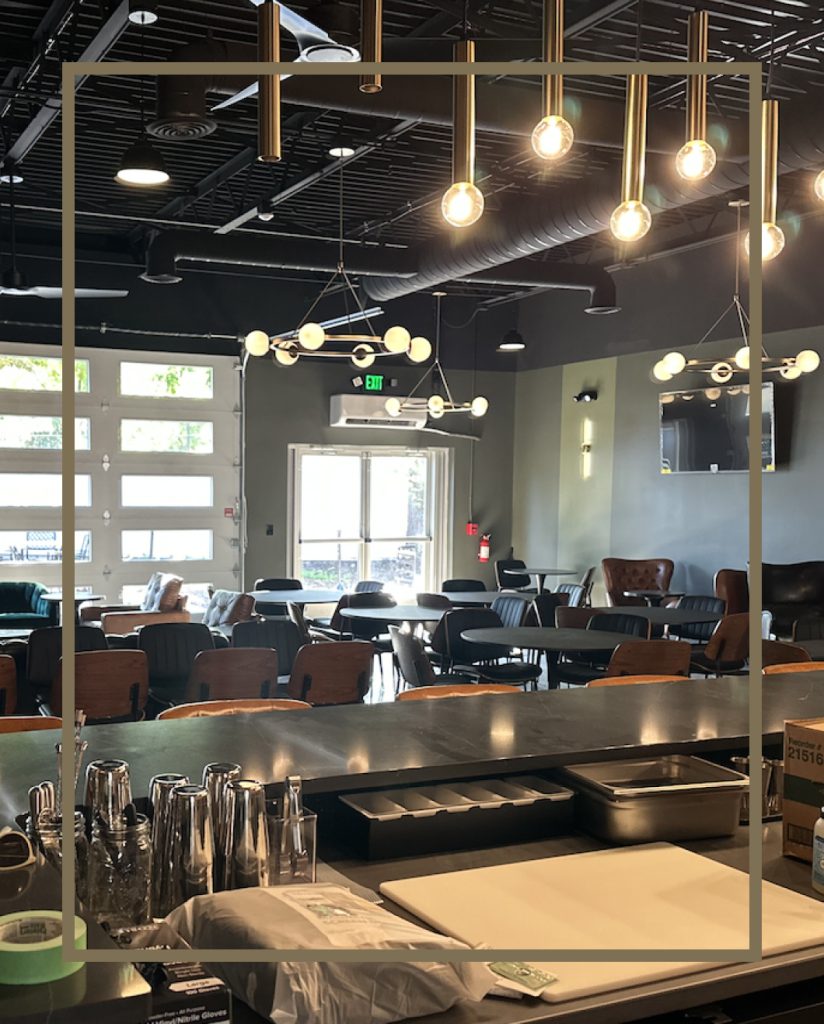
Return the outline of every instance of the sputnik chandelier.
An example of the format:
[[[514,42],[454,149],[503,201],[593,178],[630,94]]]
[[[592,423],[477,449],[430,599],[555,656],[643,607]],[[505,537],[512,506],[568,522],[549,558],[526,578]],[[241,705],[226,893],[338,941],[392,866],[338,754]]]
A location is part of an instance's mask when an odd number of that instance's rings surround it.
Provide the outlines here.
[[[740,297],[741,228],[742,210],[750,204],[744,200],[733,200],[728,204],[737,212],[736,258],[734,287],[732,300],[696,345],[700,346],[708,339],[729,314],[734,313],[743,343],[732,357],[715,360],[689,359],[679,351],[669,352],[652,367],[652,376],[656,381],[667,382],[682,372],[706,374],[714,384],[727,384],[736,373],[749,371],[751,363],[751,350],[749,344],[749,319]],[[815,372],[820,364],[820,355],[811,349],[802,350],[794,357],[770,357],[762,347],[761,362],[763,372],[775,373],[785,380],[796,380],[803,374]]]
[[[405,355],[414,364],[426,362],[432,354],[432,345],[424,336],[413,337],[404,326],[392,325],[382,336],[375,334],[370,318],[383,311],[377,308],[364,309],[360,297],[345,268],[344,255],[343,192],[343,167],[339,173],[339,246],[337,267],[296,328],[273,337],[268,332],[258,329],[251,331],[244,339],[246,351],[253,356],[265,356],[271,351],[276,362],[284,366],[293,366],[302,356],[333,359],[348,359],[357,369],[368,369],[379,357]],[[343,316],[321,324],[312,319],[313,314],[326,295],[342,293],[345,311]],[[329,333],[328,328],[357,322],[364,322],[367,331],[355,333]]]
[[[478,395],[467,402],[460,402],[455,400],[440,360],[441,304],[445,292],[437,291],[433,293],[435,300],[435,358],[406,398],[389,397],[385,403],[385,408],[390,417],[400,417],[404,411],[426,409],[430,418],[439,419],[449,413],[465,413],[477,418],[483,417],[489,409],[489,402],[484,396]],[[431,380],[432,392],[427,398],[423,389],[426,380]]]

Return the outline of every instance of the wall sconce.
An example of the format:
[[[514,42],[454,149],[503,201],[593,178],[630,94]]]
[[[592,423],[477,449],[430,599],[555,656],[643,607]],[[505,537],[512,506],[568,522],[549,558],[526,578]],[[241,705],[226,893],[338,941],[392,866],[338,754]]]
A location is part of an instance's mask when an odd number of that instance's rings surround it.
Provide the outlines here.
[[[580,466],[581,478],[585,480],[589,479],[592,475],[592,453],[594,433],[594,423],[589,417],[585,417],[582,423],[581,438],[581,462]]]

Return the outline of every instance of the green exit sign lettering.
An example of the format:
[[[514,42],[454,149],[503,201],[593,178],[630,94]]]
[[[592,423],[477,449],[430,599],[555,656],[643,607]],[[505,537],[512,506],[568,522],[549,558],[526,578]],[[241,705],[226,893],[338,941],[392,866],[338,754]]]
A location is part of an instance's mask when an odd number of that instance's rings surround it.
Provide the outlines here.
[[[384,388],[385,378],[383,374],[366,374],[364,377],[364,390],[367,392],[382,392]]]

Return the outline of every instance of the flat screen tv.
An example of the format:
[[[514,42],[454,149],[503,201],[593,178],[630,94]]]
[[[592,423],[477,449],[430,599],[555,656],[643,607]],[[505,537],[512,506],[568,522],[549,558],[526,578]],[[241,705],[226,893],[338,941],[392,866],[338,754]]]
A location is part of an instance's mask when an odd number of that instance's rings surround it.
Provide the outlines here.
[[[704,389],[663,393],[659,396],[661,472],[665,474],[680,473],[710,473],[747,471],[749,454],[749,385],[713,386]],[[763,383],[762,399],[761,462],[763,472],[775,470],[774,405],[774,383]]]

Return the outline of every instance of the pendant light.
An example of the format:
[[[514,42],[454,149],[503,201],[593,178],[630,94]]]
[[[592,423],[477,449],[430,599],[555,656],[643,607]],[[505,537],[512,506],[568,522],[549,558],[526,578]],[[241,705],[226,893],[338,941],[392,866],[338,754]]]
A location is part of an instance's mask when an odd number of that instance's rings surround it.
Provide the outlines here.
[[[691,74],[687,79],[686,142],[676,155],[676,170],[684,180],[696,181],[706,178],[716,166],[716,154],[714,148],[706,141],[707,131],[707,76],[702,74]],[[702,10],[692,13],[688,20],[688,62],[693,63],[705,63],[708,58],[708,13]]]
[[[631,242],[640,239],[647,233],[651,225],[651,214],[643,202],[645,160],[648,77],[644,75],[629,75],[627,81],[627,98],[626,103],[622,176],[621,202],[614,210],[610,220],[610,229],[615,238],[623,242]]]
[[[761,150],[763,199],[762,222],[762,261],[770,261],[780,254],[786,244],[783,230],[776,224],[779,116],[778,101],[766,98],[762,103],[762,139]],[[749,233],[747,233],[744,244],[745,250],[749,256]]]
[[[263,75],[258,81],[258,158],[261,162],[274,163],[281,160],[280,89],[280,74]],[[272,0],[265,0],[258,7],[258,62],[275,63],[280,60],[280,5]]]
[[[146,135],[145,126],[144,81],[140,80],[139,87],[139,100],[140,134],[138,140],[126,150],[120,160],[114,179],[121,184],[138,187],[157,187],[168,183],[170,179],[161,154],[151,143]],[[141,29],[140,44],[140,59],[144,60],[144,33]]]
[[[550,160],[560,159],[568,153],[574,141],[573,128],[563,115],[563,75],[551,74],[545,77],[543,84],[544,115],[533,130],[531,138],[532,147],[536,155],[543,159]],[[560,64],[563,60],[564,16],[564,0],[544,0],[544,61]]]
[[[453,75],[453,125],[452,184],[443,195],[441,206],[443,218],[453,227],[464,227],[475,223],[484,211],[484,196],[474,183],[475,145],[475,94],[474,75]],[[474,63],[474,40],[464,39],[455,43],[453,57],[455,63]]]
[[[382,59],[382,0],[361,0],[360,12],[361,16],[361,60],[366,63],[379,63]],[[369,74],[360,76],[359,89],[362,93],[373,94],[382,91],[382,78],[380,74]]]
[[[817,199],[824,202],[824,169],[817,174],[814,183],[814,192]]]

